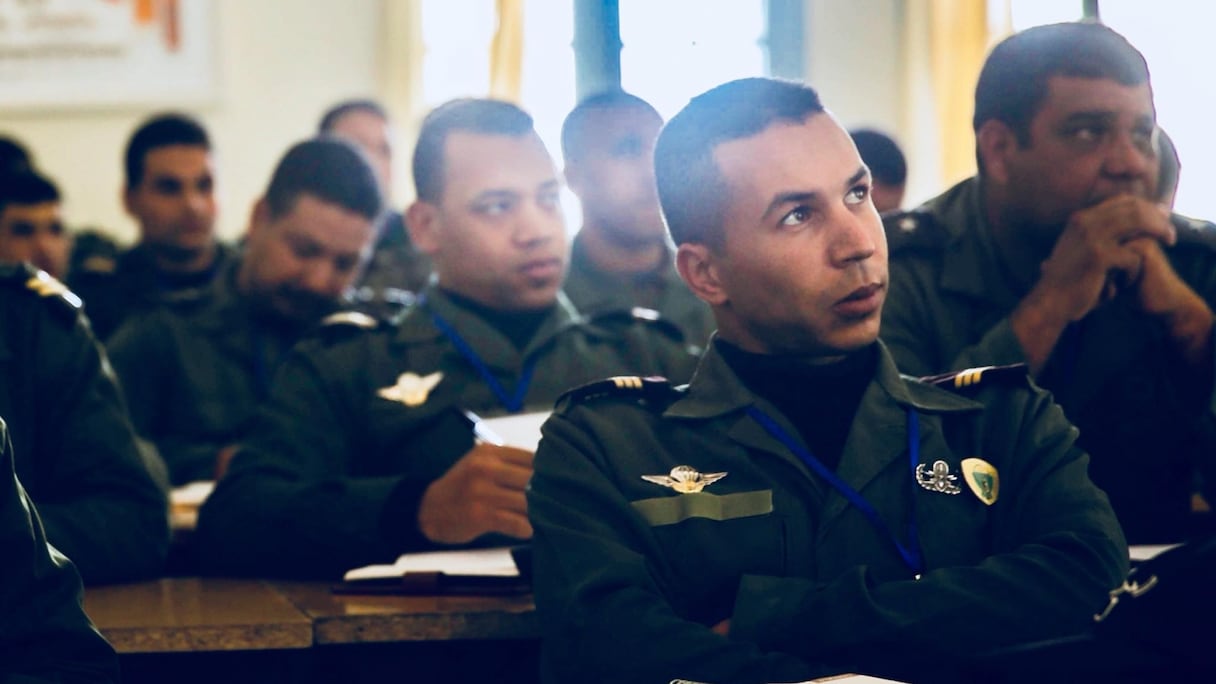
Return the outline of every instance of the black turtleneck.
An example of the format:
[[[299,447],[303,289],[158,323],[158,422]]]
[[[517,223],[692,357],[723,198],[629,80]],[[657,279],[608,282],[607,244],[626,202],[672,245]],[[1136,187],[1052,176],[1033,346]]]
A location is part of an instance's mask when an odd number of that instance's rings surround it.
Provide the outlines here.
[[[460,307],[472,313],[508,338],[517,350],[523,350],[531,340],[552,311],[552,306],[537,310],[510,311],[495,309],[448,290],[444,290],[445,295]]]
[[[875,376],[878,358],[878,344],[870,345],[834,363],[814,364],[799,356],[759,354],[748,352],[717,338],[714,343],[724,359],[749,390],[772,403],[798,430],[810,453],[830,470],[835,471],[839,463],[848,434],[863,393]]]

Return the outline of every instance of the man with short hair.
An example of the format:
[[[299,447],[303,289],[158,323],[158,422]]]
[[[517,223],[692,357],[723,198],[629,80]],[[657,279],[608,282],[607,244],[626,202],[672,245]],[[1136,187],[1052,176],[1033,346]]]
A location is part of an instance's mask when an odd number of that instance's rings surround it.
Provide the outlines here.
[[[414,243],[434,260],[437,279],[406,314],[388,323],[351,316],[328,326],[291,352],[277,375],[271,395],[227,473],[201,511],[196,539],[210,569],[226,573],[334,578],[351,567],[394,560],[401,552],[530,537],[523,492],[531,471],[531,450],[476,441],[466,410],[485,416],[548,410],[560,392],[591,379],[621,373],[664,374],[683,380],[691,370],[692,356],[660,327],[626,314],[584,320],[559,291],[568,257],[556,169],[528,114],[508,102],[469,99],[453,101],[431,112],[423,123],[413,160],[417,199],[406,214]]]
[[[871,178],[848,135],[808,86],[770,79],[743,79],[697,96],[665,126],[655,150],[658,187],[680,274],[697,295],[711,305],[719,328],[688,387],[646,379],[596,383],[567,393],[545,426],[527,499],[533,527],[534,590],[542,629],[542,681],[786,683],[845,672],[873,673],[907,681],[938,681],[989,648],[1083,632],[1127,571],[1127,550],[1105,496],[1086,478],[1086,459],[1060,410],[1016,368],[949,376],[948,389],[902,377],[877,335],[888,280],[883,227],[870,197]]]
[[[382,316],[391,315],[413,302],[415,294],[426,285],[433,268],[430,259],[412,243],[401,212],[391,208],[386,210],[378,222],[372,249],[355,285],[348,294],[351,303],[363,310]],[[375,168],[386,203],[391,203],[395,133],[385,109],[374,100],[354,99],[341,102],[327,110],[319,125],[319,132],[346,138],[364,150]]]
[[[62,279],[66,272],[71,241],[64,227],[62,216],[61,196],[55,184],[33,170],[0,177],[0,261],[15,262],[26,261],[45,271],[57,279]]]
[[[278,163],[263,197],[254,206],[243,253],[216,278],[206,304],[188,317],[164,308],[128,321],[112,338],[108,347],[115,368],[124,384],[137,430],[159,448],[175,485],[214,478],[221,454],[240,439],[256,409],[268,393],[271,377],[282,354],[308,330],[337,308],[342,293],[348,287],[372,235],[372,227],[381,210],[381,197],[375,176],[363,154],[346,141],[325,137],[295,144]]]
[[[905,156],[899,146],[892,137],[880,131],[872,129],[860,129],[849,132],[863,161],[869,169],[873,179],[872,198],[876,209],[881,213],[899,210],[902,206],[906,189],[907,169]]]
[[[714,328],[711,310],[690,292],[675,270],[656,193],[653,166],[653,144],[664,121],[647,101],[626,92],[605,92],[584,99],[565,118],[561,137],[567,183],[581,201],[583,224],[573,242],[569,272],[562,288],[583,314],[640,308],[650,309],[680,329],[688,343],[703,348]]]
[[[1097,23],[1067,23],[1032,28],[1006,39],[992,50],[978,79],[974,123],[980,172],[913,212],[888,218],[892,253],[892,287],[881,333],[904,372],[927,375],[958,367],[1027,363],[1037,383],[1051,391],[1081,434],[1079,443],[1092,457],[1090,471],[1094,481],[1107,492],[1130,541],[1138,544],[1182,541],[1190,534],[1192,493],[1197,470],[1203,473],[1209,494],[1216,481],[1216,415],[1213,402],[1213,306],[1216,301],[1216,227],[1171,214],[1157,197],[1156,123],[1148,68],[1141,54],[1120,35]]]
[[[75,258],[82,266],[79,272],[72,273],[68,285],[85,301],[87,313],[100,339],[106,340],[128,315],[162,305],[185,309],[197,305],[212,279],[233,252],[214,237],[217,206],[214,194],[215,168],[209,136],[200,123],[182,114],[160,114],[144,122],[129,139],[125,154],[124,208],[139,224],[139,242],[113,260],[105,258]]]

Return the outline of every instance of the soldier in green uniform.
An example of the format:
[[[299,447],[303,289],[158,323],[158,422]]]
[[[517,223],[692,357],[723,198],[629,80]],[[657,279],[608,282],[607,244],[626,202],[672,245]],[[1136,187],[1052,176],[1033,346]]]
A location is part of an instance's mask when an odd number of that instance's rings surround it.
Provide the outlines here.
[[[475,441],[466,410],[485,416],[548,410],[563,391],[593,379],[623,372],[688,377],[694,359],[660,323],[620,315],[584,320],[559,292],[567,255],[557,172],[528,115],[509,103],[486,100],[458,100],[438,108],[425,119],[415,153],[417,200],[407,214],[415,244],[434,259],[438,282],[423,291],[423,300],[397,320],[382,324],[368,317],[350,317],[326,327],[288,355],[273,384],[271,396],[229,470],[201,511],[197,534],[202,560],[217,572],[332,577],[360,564],[391,561],[401,552],[496,539],[530,537],[522,491],[531,472],[531,450]]]
[[[1106,498],[1086,477],[1087,459],[1059,408],[1016,367],[950,376],[945,389],[903,377],[876,337],[887,283],[886,246],[867,171],[847,133],[805,85],[745,78],[696,97],[662,132],[655,151],[659,190],[682,278],[713,307],[719,328],[688,387],[630,377],[601,382],[567,393],[545,427],[527,500],[533,525],[534,585],[543,634],[543,681],[786,682],[851,671],[929,682],[985,649],[1083,631],[1127,570],[1127,549]]]
[[[70,561],[48,544],[34,506],[14,476],[13,450],[4,421],[0,419],[0,679],[17,684],[65,683],[96,684],[119,681],[117,660],[112,649],[92,624],[81,606],[81,581]]]
[[[112,338],[107,348],[131,406],[132,418],[139,433],[155,444],[167,465],[174,485],[214,478],[221,454],[239,440],[258,406],[268,393],[270,380],[282,354],[338,306],[341,295],[353,279],[381,209],[381,196],[374,173],[362,153],[347,142],[329,136],[295,144],[278,163],[265,193],[254,208],[242,255],[218,277],[204,307],[188,316],[165,308],[129,320]]]
[[[382,317],[389,316],[414,302],[415,296],[427,283],[433,268],[430,259],[413,244],[400,211],[389,209],[382,215],[377,223],[373,245],[356,284],[347,295],[349,303],[359,309]],[[395,131],[384,108],[374,100],[356,99],[338,103],[325,112],[319,125],[319,132],[346,138],[363,149],[373,163],[386,203],[391,203],[393,183],[393,161],[395,145]]]
[[[937,373],[959,367],[1027,362],[1036,381],[1051,392],[1080,432],[1080,446],[1092,456],[1090,475],[1109,495],[1129,540],[1138,544],[1180,541],[1188,536],[1196,471],[1202,473],[1210,493],[1216,480],[1216,409],[1213,399],[1213,307],[1216,303],[1216,227],[1172,214],[1156,198],[1155,118],[1148,69],[1141,54],[1121,36],[1099,24],[1075,23],[1031,28],[1000,43],[989,56],[977,85],[975,124],[980,172],[913,212],[887,219],[891,254],[891,288],[881,332],[902,371],[917,374]]]
[[[72,255],[71,262],[80,265],[69,274],[69,287],[85,301],[86,311],[99,340],[107,340],[128,315],[165,305],[186,311],[199,305],[211,281],[235,252],[217,241],[214,233],[217,209],[214,193],[214,164],[209,136],[199,122],[180,114],[161,114],[146,121],[133,133],[125,152],[125,185],[123,197],[125,209],[139,224],[139,243],[114,258],[105,252]]]
[[[123,399],[104,353],[92,335],[75,296],[48,275],[27,265],[0,266],[0,403],[0,410],[15,448],[14,462],[18,476],[39,507],[48,540],[74,561],[86,583],[94,584],[129,580],[157,575],[162,569],[169,545],[167,502],[140,455]]]
[[[622,91],[596,94],[580,102],[565,118],[561,138],[567,183],[581,201],[583,224],[573,242],[569,272],[562,289],[584,315],[639,308],[652,310],[678,327],[689,344],[704,348],[715,326],[709,307],[690,292],[675,270],[655,187],[652,150],[663,120],[647,101]]]

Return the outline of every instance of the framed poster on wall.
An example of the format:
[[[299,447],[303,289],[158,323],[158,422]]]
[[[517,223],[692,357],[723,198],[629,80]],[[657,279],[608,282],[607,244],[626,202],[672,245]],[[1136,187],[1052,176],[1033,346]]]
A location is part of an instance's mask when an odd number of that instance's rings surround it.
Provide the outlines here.
[[[210,0],[0,0],[0,110],[155,105],[185,106],[205,103],[215,97],[216,85],[214,3]]]

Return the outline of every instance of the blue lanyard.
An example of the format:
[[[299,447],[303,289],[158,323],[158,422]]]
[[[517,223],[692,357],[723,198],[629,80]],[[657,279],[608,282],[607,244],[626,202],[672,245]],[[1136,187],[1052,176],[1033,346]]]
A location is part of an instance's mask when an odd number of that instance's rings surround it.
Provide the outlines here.
[[[451,325],[432,309],[430,314],[434,323],[464,357],[474,368],[495,395],[503,407],[510,413],[516,413],[523,409],[524,400],[531,382],[535,365],[535,358],[526,362],[522,370],[520,378],[513,393],[509,395],[506,390],[472,348],[457,332]]]
[[[917,531],[914,508],[908,527],[908,546],[902,544],[867,500],[823,464],[769,416],[752,405],[746,411],[770,434],[795,454],[813,471],[825,480],[863,514],[878,531],[890,539],[908,569],[919,579],[925,568]],[[910,465],[911,487],[915,487],[917,466],[919,462],[919,420],[915,411],[908,408],[908,446]]]

